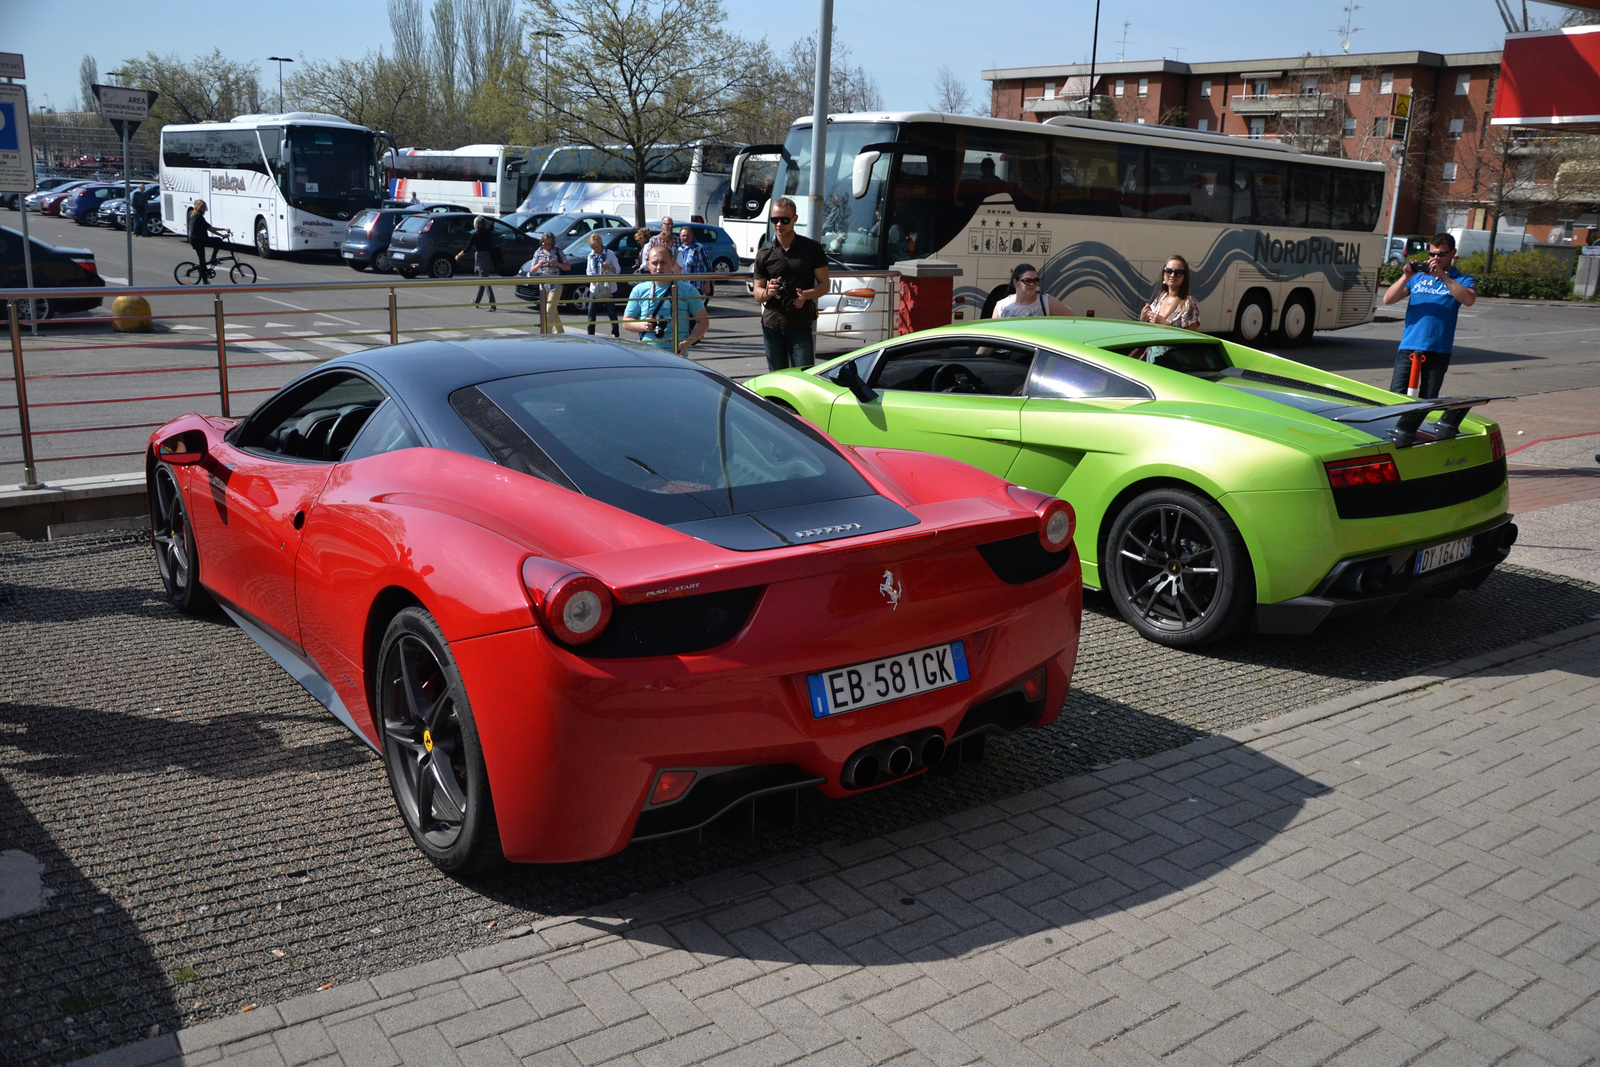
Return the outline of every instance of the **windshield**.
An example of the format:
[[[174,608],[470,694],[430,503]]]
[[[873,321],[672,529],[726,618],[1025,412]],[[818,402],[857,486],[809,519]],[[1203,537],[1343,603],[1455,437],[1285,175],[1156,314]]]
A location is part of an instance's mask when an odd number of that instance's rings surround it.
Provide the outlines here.
[[[478,388],[525,433],[580,492],[658,523],[670,524],[875,494],[869,484],[822,438],[773,413],[731,383],[702,371],[661,368],[618,368],[536,374],[484,384]],[[535,470],[543,466],[542,456],[528,465]]]
[[[290,152],[285,191],[295,206],[316,212],[334,205],[347,211],[354,205],[368,206],[379,203],[385,186],[381,181],[373,136],[368,131],[305,126],[289,127]]]
[[[884,248],[883,214],[890,157],[885,153],[874,166],[866,195],[858,199],[853,196],[853,175],[856,156],[865,145],[895,140],[896,128],[893,124],[840,122],[828,125],[825,152],[822,235],[810,234],[803,199],[811,194],[811,126],[792,126],[785,147],[785,154],[779,165],[775,189],[780,189],[800,207],[796,231],[819,240],[829,255],[851,265],[882,268],[888,262]]]

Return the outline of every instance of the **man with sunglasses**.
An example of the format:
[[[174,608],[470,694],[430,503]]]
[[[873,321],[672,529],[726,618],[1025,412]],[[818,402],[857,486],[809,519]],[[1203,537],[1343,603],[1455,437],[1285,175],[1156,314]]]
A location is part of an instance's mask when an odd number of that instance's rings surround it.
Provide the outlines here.
[[[793,200],[786,197],[773,201],[769,217],[773,227],[773,240],[758,252],[753,265],[755,299],[762,307],[762,332],[769,370],[775,371],[790,367],[808,367],[814,365],[816,300],[828,292],[829,282],[827,256],[820,243],[795,233],[797,209]]]
[[[1438,398],[1453,350],[1453,339],[1460,307],[1473,305],[1476,299],[1474,278],[1455,270],[1456,245],[1452,234],[1440,232],[1430,240],[1429,259],[1424,269],[1411,260],[1405,263],[1401,276],[1384,294],[1383,301],[1387,306],[1409,297],[1404,329],[1394,366],[1390,391],[1404,395],[1408,393],[1413,366],[1419,363],[1418,395],[1422,398]]]

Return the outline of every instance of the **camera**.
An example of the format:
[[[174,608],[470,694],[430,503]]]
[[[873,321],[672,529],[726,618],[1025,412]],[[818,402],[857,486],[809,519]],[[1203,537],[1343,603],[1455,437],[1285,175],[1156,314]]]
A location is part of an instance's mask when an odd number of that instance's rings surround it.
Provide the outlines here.
[[[650,330],[653,336],[660,338],[666,336],[671,330],[671,320],[666,318],[654,318],[650,320]]]
[[[770,279],[767,286],[769,296],[765,304],[767,308],[774,310],[790,310],[794,309],[794,303],[801,290],[797,283],[790,277],[784,276],[776,281],[776,285]]]

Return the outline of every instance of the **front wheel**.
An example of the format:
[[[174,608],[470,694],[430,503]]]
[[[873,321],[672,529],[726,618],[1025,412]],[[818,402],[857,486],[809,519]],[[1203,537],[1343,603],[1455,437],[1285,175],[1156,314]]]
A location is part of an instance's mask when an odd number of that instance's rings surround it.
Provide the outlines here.
[[[378,716],[383,757],[400,814],[418,847],[440,869],[449,873],[462,873],[496,865],[503,860],[484,758],[463,683],[445,639],[429,612],[415,607],[402,610],[389,624],[380,647],[377,693]]]
[[[214,603],[199,582],[199,562],[197,549],[181,493],[172,470],[164,464],[157,464],[148,492],[153,548],[166,599],[181,612],[192,615],[205,613]]]
[[[229,273],[230,281],[234,284],[255,284],[257,280],[257,273],[251,264],[239,262],[233,265]]]
[[[1258,292],[1247,296],[1236,313],[1235,331],[1241,341],[1248,345],[1253,345],[1261,341],[1267,333],[1271,322],[1271,303],[1266,295]]]
[[[1112,524],[1101,563],[1107,589],[1120,614],[1147,639],[1171,647],[1194,647],[1231,636],[1245,625],[1254,607],[1255,584],[1248,553],[1236,526],[1222,509],[1200,494],[1180,489],[1162,489],[1144,493],[1126,506]]]
[[[256,219],[254,234],[254,243],[256,252],[259,257],[265,259],[270,259],[272,255],[272,249],[267,225],[264,219]]]
[[[162,235],[166,232],[164,224],[159,215],[151,215],[146,222],[146,229],[147,235],[153,237]]]

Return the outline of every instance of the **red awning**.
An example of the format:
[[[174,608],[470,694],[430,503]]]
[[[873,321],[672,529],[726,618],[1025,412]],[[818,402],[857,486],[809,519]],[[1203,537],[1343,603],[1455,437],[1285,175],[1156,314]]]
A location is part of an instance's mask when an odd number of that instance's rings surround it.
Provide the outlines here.
[[[1600,129],[1600,24],[1546,32],[1511,34],[1506,38],[1492,121],[1496,125],[1560,127],[1565,130]]]

